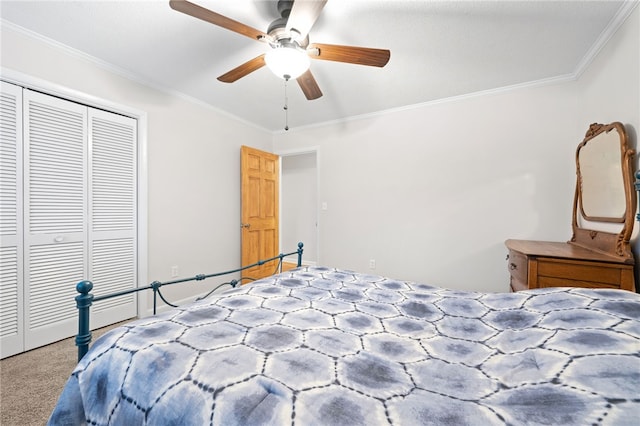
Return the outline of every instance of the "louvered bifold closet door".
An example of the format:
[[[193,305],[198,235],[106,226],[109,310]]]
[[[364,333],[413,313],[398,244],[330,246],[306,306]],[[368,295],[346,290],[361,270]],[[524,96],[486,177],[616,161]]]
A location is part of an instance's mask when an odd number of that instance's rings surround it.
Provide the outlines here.
[[[87,276],[86,254],[87,228],[86,220],[87,212],[87,136],[86,131],[87,107],[32,91],[24,90],[25,218],[25,307],[26,315],[25,348],[31,349],[69,336],[77,326],[77,316],[74,299],[76,294],[75,284]]]
[[[0,246],[0,359],[24,351],[23,290],[22,281],[23,265],[22,195],[22,88],[0,81]]]
[[[130,289],[136,287],[136,228],[137,122],[133,119],[104,111],[89,109],[90,164],[89,168],[90,180],[89,202],[90,206],[89,255],[89,276],[94,285],[94,295],[100,295]],[[136,316],[136,300],[134,294],[97,302],[92,308],[91,325],[98,327],[113,323],[113,318],[126,319]]]

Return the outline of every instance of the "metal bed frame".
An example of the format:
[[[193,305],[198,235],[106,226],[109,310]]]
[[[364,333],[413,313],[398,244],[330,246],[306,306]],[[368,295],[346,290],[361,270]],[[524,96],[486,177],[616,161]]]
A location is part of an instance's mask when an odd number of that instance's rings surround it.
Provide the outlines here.
[[[82,359],[87,352],[92,338],[90,327],[90,308],[93,302],[109,299],[147,290],[153,290],[153,315],[156,314],[158,296],[166,304],[172,307],[178,307],[167,301],[160,291],[160,287],[187,282],[204,280],[208,278],[217,277],[239,272],[277,260],[279,260],[274,273],[281,272],[283,258],[297,254],[297,268],[302,265],[303,242],[299,242],[297,251],[282,254],[242,267],[227,271],[209,274],[198,274],[193,277],[163,282],[154,281],[147,286],[135,288],[99,296],[95,296],[90,293],[94,286],[92,282],[87,280],[81,281],[76,285],[76,289],[79,294],[75,298],[78,311],[78,333],[75,338],[75,343],[78,348],[78,362]],[[196,300],[204,299],[223,286],[228,285],[234,288],[244,280],[256,280],[249,277],[240,277],[220,284],[203,296],[199,296]]]

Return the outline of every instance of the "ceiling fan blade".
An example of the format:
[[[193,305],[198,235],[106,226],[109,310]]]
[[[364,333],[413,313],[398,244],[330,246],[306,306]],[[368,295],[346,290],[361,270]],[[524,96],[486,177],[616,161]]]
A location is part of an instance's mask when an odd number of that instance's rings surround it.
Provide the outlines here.
[[[175,10],[213,24],[248,37],[258,41],[268,36],[265,33],[249,26],[231,19],[205,8],[185,0],[169,0],[170,7]]]
[[[327,1],[328,0],[296,0],[293,4],[290,14],[287,21],[286,30],[288,33],[293,29],[300,34],[299,39],[302,40],[306,37],[318,18]]]
[[[311,58],[341,62],[371,66],[384,67],[388,62],[390,58],[390,51],[385,49],[379,49],[359,47],[313,43],[307,48]],[[312,53],[315,49],[316,54]]]
[[[322,93],[317,83],[310,70],[308,70],[298,77],[297,81],[304,94],[308,100],[313,100],[318,98],[322,96]]]
[[[228,83],[232,83],[258,69],[265,65],[265,59],[264,61],[265,54],[262,54],[246,62],[226,73],[218,77],[217,79],[222,82]]]

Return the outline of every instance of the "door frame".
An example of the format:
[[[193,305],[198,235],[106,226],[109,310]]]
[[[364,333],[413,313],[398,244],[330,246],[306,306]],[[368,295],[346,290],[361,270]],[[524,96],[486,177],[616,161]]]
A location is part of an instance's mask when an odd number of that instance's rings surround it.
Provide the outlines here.
[[[320,169],[321,159],[319,146],[313,146],[296,149],[278,150],[274,150],[274,154],[284,157],[308,154],[314,154],[316,158],[316,210],[317,214],[316,239],[316,257],[315,261],[316,265],[321,265],[320,238],[320,231],[322,223],[320,212]],[[287,194],[283,193],[282,188],[282,161],[280,161],[280,189],[280,205],[279,211],[281,216],[282,210],[282,200]],[[282,230],[283,226],[280,216],[278,219],[280,223],[279,230],[280,234],[279,239],[280,243],[282,240]],[[286,247],[280,247],[280,252],[286,251],[288,252],[296,248]],[[303,255],[303,264],[304,262],[304,253]],[[307,244],[303,240],[303,244]]]
[[[136,247],[137,265],[137,287],[146,286],[148,282],[148,225],[147,221],[148,211],[148,181],[147,134],[148,118],[146,112],[129,106],[117,103],[39,78],[13,70],[0,67],[0,79],[25,88],[39,91],[74,102],[124,115],[138,120],[137,133],[137,227],[137,243]],[[152,314],[148,310],[147,296],[136,296],[137,315],[141,318]]]

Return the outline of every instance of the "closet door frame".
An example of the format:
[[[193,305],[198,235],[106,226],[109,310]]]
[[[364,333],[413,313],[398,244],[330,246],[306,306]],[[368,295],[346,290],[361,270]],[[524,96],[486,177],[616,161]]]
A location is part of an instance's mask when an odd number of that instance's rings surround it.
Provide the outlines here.
[[[16,71],[0,67],[0,79],[6,82],[82,104],[95,108],[102,109],[133,118],[137,120],[137,236],[137,286],[142,287],[148,285],[148,226],[147,222],[148,198],[147,126],[148,121],[147,112],[102,98],[84,93],[74,89]],[[148,315],[148,297],[141,295],[137,299],[137,316],[143,317]]]

